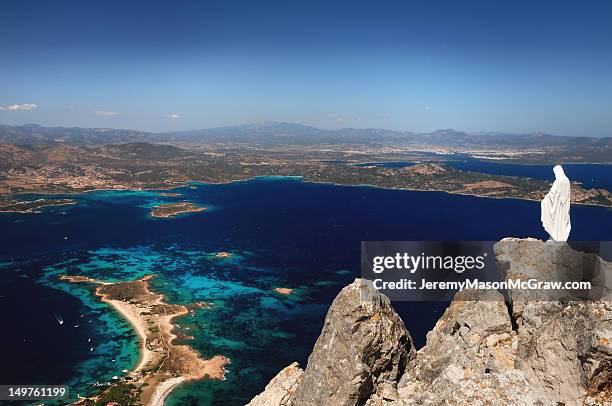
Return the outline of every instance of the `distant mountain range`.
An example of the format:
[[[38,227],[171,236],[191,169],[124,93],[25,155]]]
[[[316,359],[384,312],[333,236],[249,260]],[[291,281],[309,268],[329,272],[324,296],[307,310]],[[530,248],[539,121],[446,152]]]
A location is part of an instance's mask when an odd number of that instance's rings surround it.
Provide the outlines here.
[[[558,136],[543,133],[519,134],[491,133],[468,133],[451,129],[438,130],[430,133],[414,133],[372,128],[366,129],[345,128],[334,130],[327,130],[299,124],[278,122],[264,122],[264,123],[165,133],[156,133],[121,129],[65,127],[47,127],[31,124],[16,126],[0,125],[0,143],[27,145],[45,145],[57,143],[78,146],[88,146],[134,142],[230,143],[240,144],[277,145],[312,145],[327,144],[412,145],[416,144],[453,147],[488,146],[535,148],[542,147],[566,147],[572,149],[602,149],[612,151],[612,137],[599,138]]]
[[[34,124],[29,124],[18,126],[0,125],[0,142],[8,144],[31,145],[50,145],[56,143],[63,143],[74,146],[101,145],[115,143],[140,142],[154,141],[155,135],[151,133],[137,131],[117,129],[96,128],[92,129],[75,127],[46,127]]]

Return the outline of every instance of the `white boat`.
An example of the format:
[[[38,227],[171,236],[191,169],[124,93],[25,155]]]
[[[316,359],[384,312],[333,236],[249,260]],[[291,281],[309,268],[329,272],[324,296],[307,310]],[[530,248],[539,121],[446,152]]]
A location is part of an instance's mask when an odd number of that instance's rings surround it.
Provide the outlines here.
[[[55,317],[58,323],[58,324],[62,325],[64,322],[60,315],[54,314]]]

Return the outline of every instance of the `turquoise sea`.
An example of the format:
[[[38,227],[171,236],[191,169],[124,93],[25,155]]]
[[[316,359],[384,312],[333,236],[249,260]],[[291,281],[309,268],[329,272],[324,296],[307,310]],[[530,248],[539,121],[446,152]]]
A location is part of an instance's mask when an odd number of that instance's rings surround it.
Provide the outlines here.
[[[295,360],[304,365],[319,333],[329,304],[340,289],[359,275],[360,240],[495,240],[506,236],[546,238],[539,221],[539,203],[526,201],[489,199],[432,192],[415,192],[306,183],[298,178],[261,178],[218,185],[193,183],[175,190],[181,197],[164,197],[153,191],[103,191],[67,196],[78,200],[78,205],[46,208],[39,214],[0,214],[0,299],[4,328],[0,340],[3,364],[0,370],[0,383],[68,384],[74,397],[95,392],[94,383],[107,381],[137,364],[138,341],[129,324],[82,286],[61,282],[55,277],[60,273],[85,275],[111,281],[130,280],[146,274],[157,274],[151,285],[173,303],[211,302],[215,305],[178,320],[178,331],[194,339],[184,340],[206,357],[221,354],[231,358],[226,381],[199,381],[179,386],[167,400],[167,405],[242,405],[259,392],[276,372]],[[572,239],[609,240],[612,236],[612,209],[575,206],[572,210]],[[439,303],[402,303],[398,308],[419,347],[445,307]],[[156,204],[187,200],[210,208],[206,211],[167,219],[153,219],[148,212]],[[294,287],[295,294],[283,298],[272,292],[274,287]],[[233,253],[226,259],[214,257],[219,250]]]

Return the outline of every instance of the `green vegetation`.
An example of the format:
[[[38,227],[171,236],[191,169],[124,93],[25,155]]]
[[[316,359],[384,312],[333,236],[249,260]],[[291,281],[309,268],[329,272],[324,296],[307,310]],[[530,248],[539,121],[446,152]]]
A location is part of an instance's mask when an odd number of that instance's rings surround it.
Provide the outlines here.
[[[19,192],[74,192],[96,189],[166,189],[183,185],[190,181],[220,183],[262,176],[297,176],[309,181],[413,190],[436,191],[490,197],[540,200],[550,189],[550,182],[522,177],[499,176],[472,171],[461,171],[444,165],[445,154],[459,152],[468,155],[495,156],[498,161],[529,162],[602,162],[601,154],[609,156],[609,146],[604,143],[601,148],[590,148],[582,156],[568,146],[559,145],[550,151],[539,145],[522,146],[518,144],[499,146],[484,144],[478,148],[470,143],[453,147],[436,145],[433,149],[440,154],[431,154],[428,146],[413,144],[352,144],[348,143],[318,144],[314,141],[306,145],[234,144],[181,144],[181,147],[140,142],[114,145],[92,146],[73,146],[61,145],[25,147],[14,145],[0,147],[0,162],[3,157],[12,170],[10,178],[0,178],[0,195]],[[584,190],[575,184],[572,188],[573,203],[612,206],[612,196],[609,191],[601,189]],[[179,214],[205,210],[189,202],[164,203],[152,209],[151,215],[157,217],[170,217]],[[403,168],[357,165],[369,162],[400,161],[419,162],[425,159],[429,162]]]
[[[135,385],[126,383],[117,383],[102,393],[99,399],[95,403],[96,406],[102,406],[112,402],[114,402],[120,405],[133,405],[137,403],[142,389],[137,388]]]

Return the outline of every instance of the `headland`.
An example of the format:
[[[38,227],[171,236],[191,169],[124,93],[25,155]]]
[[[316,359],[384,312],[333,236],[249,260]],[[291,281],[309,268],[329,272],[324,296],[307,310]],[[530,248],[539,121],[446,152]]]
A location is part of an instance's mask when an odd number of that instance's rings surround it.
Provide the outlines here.
[[[204,360],[192,347],[173,343],[177,337],[173,332],[173,319],[188,313],[188,308],[182,305],[165,303],[163,295],[152,292],[149,288],[149,280],[154,276],[150,275],[141,279],[127,282],[108,283],[86,277],[62,275],[59,279],[74,283],[90,283],[98,285],[95,289],[95,294],[111,306],[130,322],[140,339],[141,356],[138,365],[131,371],[96,396],[78,401],[79,405],[95,405],[113,402],[120,404],[136,404],[162,406],[165,399],[175,386],[185,381],[206,378],[220,380],[225,378],[225,366],[230,362],[228,358],[218,355]]]
[[[38,213],[40,208],[51,206],[73,205],[77,203],[74,199],[52,199],[40,198],[42,199],[17,201],[15,200],[0,200],[0,212],[23,213]]]

